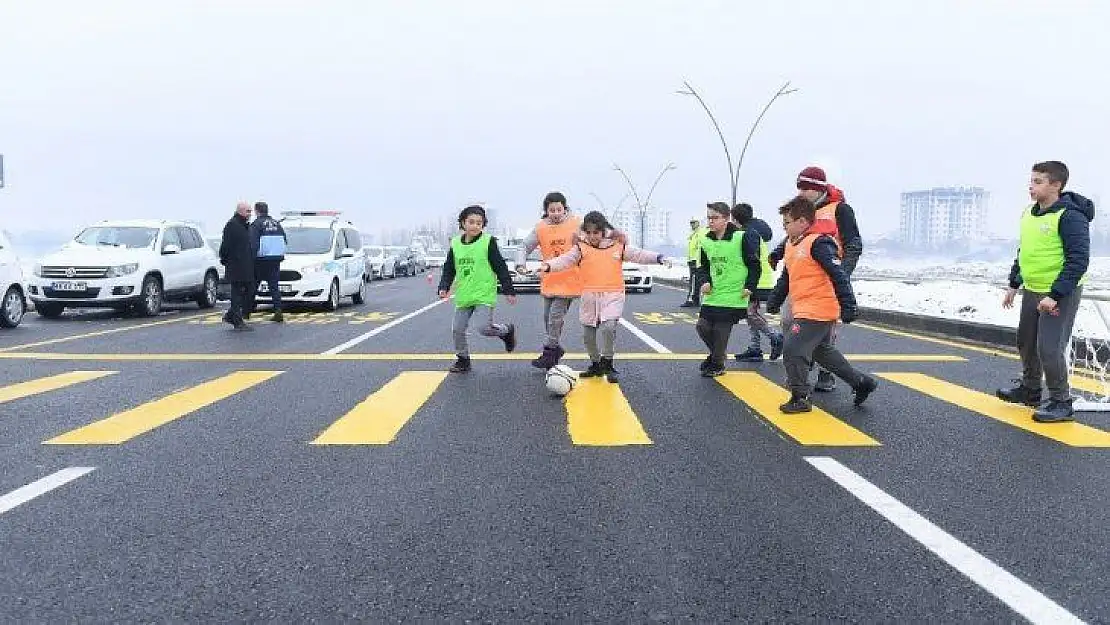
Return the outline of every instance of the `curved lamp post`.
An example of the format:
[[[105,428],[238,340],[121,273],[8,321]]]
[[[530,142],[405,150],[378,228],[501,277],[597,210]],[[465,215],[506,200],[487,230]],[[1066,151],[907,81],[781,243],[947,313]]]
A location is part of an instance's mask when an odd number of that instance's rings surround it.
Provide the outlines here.
[[[668,163],[660,172],[652,184],[646,197],[642,199],[630,178],[619,165],[614,163],[614,170],[619,172],[629,187],[631,195],[636,199],[639,223],[640,237],[640,248],[645,247],[645,230],[646,212],[655,189],[663,177],[667,172],[677,168],[673,163]]]

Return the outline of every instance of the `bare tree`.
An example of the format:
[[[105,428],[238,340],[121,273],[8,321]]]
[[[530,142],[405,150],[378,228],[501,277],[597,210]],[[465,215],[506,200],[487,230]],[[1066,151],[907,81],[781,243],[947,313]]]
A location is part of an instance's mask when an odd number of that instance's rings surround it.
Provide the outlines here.
[[[719,137],[724,150],[729,171],[731,194],[731,206],[735,206],[737,202],[738,176],[748,147],[756,129],[771,105],[780,97],[799,91],[795,88],[790,88],[790,81],[785,82],[766,104],[753,124],[748,134],[734,170],[731,154],[720,126],[704,99],[688,81],[684,81],[685,90],[678,90],[676,93],[695,97],[710,119]]]

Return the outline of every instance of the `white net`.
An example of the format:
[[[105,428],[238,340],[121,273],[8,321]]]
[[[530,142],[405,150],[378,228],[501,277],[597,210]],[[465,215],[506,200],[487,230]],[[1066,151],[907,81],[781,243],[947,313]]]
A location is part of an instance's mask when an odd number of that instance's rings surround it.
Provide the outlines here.
[[[1085,309],[1092,310],[1102,323],[1082,330],[1078,324],[1073,332],[1067,353],[1067,359],[1069,370],[1069,380],[1075,400],[1073,406],[1075,410],[1087,412],[1110,412],[1110,339],[1110,310],[1107,309],[1108,303],[1098,296],[1088,299],[1085,292],[1080,311]]]

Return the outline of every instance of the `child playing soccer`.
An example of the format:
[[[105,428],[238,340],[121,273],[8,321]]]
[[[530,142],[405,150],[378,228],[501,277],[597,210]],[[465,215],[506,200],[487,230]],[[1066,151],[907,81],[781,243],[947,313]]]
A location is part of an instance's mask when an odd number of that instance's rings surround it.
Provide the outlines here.
[[[1019,287],[1023,287],[1017,341],[1023,372],[1018,387],[997,390],[997,396],[1008,402],[1037,406],[1032,419],[1039,422],[1064,422],[1073,420],[1073,399],[1070,392],[1066,354],[1086,277],[1090,255],[1089,223],[1094,217],[1094,205],[1090,200],[1073,192],[1062,192],[1069,179],[1069,170],[1062,162],[1048,161],[1033,165],[1029,193],[1034,203],[1024,209],[1021,216],[1019,249],[1009,277],[1009,288],[1002,303],[1005,308],[1012,308]],[[1048,401],[1041,402],[1042,375],[1049,391]]]
[[[761,271],[757,285],[750,298],[746,318],[750,336],[750,346],[745,352],[735,355],[736,359],[743,362],[762,362],[764,358],[760,337],[765,334],[769,340],[771,349],[769,359],[776,360],[781,356],[783,345],[783,334],[772,329],[770,324],[761,311],[761,303],[767,300],[775,283],[774,273],[769,262],[770,254],[768,244],[772,239],[773,235],[771,228],[766,222],[754,216],[753,206],[746,203],[739,203],[730,210],[733,221],[746,233],[754,230],[759,236],[759,254]]]
[[[516,344],[514,324],[493,324],[493,312],[496,302],[498,281],[511,306],[516,304],[516,297],[509,269],[497,245],[496,238],[482,232],[487,222],[485,211],[481,206],[468,206],[459,213],[458,222],[463,233],[453,238],[443,266],[438,291],[439,298],[447,298],[453,283],[456,310],[452,327],[457,360],[449,370],[457,373],[470,372],[471,362],[467,340],[467,331],[472,314],[478,313],[481,335],[501,338],[507,352],[512,352]]]
[[[832,335],[838,318],[849,324],[857,317],[857,309],[853,291],[847,275],[839,265],[836,241],[829,235],[813,229],[816,213],[814,203],[799,195],[780,208],[787,237],[783,258],[784,268],[767,304],[767,311],[772,314],[778,312],[787,296],[791,298],[793,318],[785,336],[783,358],[791,397],[788,402],[780,406],[781,412],[790,414],[812,411],[808,373],[813,360],[850,385],[854,390],[856,406],[860,406],[878,386],[876,379],[854,369],[832,343]]]
[[[582,297],[580,303],[580,318],[584,331],[584,342],[592,364],[580,375],[585,378],[605,376],[609,383],[618,383],[618,374],[613,365],[616,327],[622,315],[626,296],[622,267],[624,261],[646,264],[665,264],[663,254],[631,248],[613,239],[614,228],[600,212],[592,211],[583,216],[580,234],[575,243],[566,253],[541,263],[538,271],[544,273],[564,271],[578,266],[582,281]],[[602,335],[600,350],[597,341],[598,334]]]
[[[696,331],[711,353],[700,366],[702,377],[716,377],[725,373],[725,361],[728,342],[733,327],[747,316],[750,298],[760,280],[762,271],[760,258],[761,237],[754,229],[743,231],[730,221],[730,208],[724,201],[707,204],[708,231],[700,242],[699,282],[702,299]]]

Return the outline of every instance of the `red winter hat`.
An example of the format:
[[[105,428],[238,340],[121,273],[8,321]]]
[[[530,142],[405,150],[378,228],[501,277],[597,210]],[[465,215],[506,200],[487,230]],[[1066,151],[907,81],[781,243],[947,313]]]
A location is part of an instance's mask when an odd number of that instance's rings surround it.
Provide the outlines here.
[[[796,181],[796,186],[798,190],[810,190],[822,192],[827,191],[828,185],[826,175],[823,169],[815,166],[810,166],[803,169],[799,174]]]

